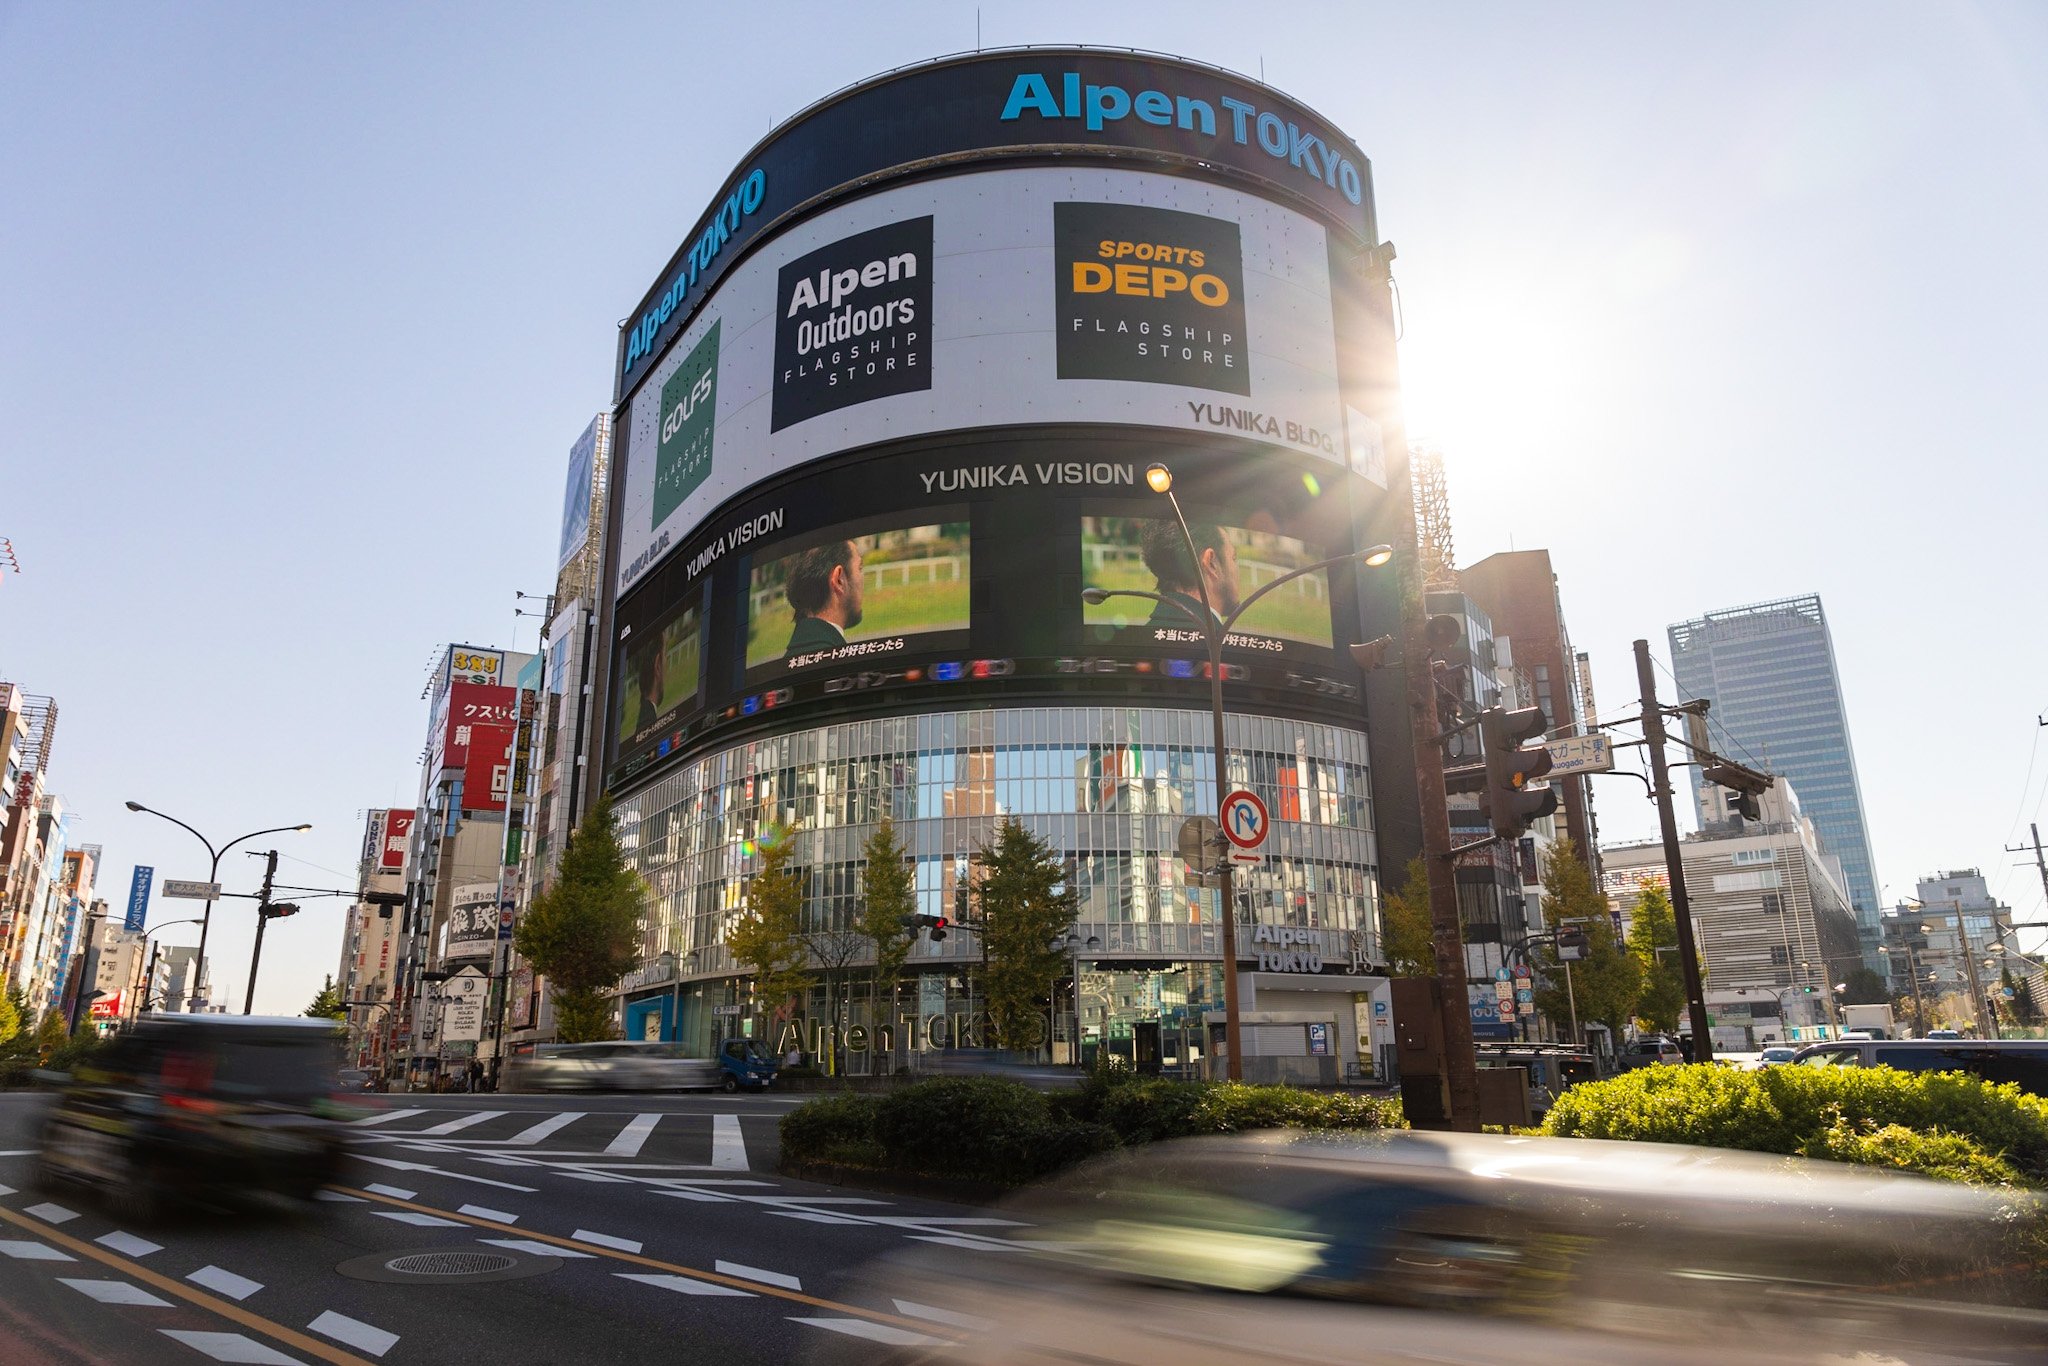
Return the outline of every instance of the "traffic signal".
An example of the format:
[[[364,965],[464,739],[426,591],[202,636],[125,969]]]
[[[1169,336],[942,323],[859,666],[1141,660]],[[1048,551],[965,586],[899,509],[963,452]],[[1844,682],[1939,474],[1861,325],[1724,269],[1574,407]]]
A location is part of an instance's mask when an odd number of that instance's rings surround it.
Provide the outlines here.
[[[946,937],[948,924],[948,918],[942,915],[933,915],[924,917],[927,926],[929,942],[937,943],[944,941]]]
[[[259,909],[262,917],[269,918],[280,918],[297,914],[301,908],[297,905],[290,903],[263,904]]]
[[[1742,819],[1760,821],[1760,794],[1771,787],[1774,781],[1772,776],[1726,760],[1704,765],[1700,774],[1704,781],[1724,788],[1729,794],[1727,799],[1729,810]]]
[[[1589,948],[1589,940],[1584,930],[1576,926],[1564,926],[1557,931],[1556,941],[1559,961],[1582,961],[1587,955]]]
[[[1527,785],[1547,773],[1553,764],[1546,748],[1522,749],[1524,741],[1541,738],[1546,730],[1546,717],[1540,708],[1528,708],[1512,712],[1497,706],[1482,711],[1479,718],[1486,780],[1484,803],[1495,835],[1517,839],[1533,821],[1556,811],[1559,794],[1547,787],[1539,791],[1527,791]]]

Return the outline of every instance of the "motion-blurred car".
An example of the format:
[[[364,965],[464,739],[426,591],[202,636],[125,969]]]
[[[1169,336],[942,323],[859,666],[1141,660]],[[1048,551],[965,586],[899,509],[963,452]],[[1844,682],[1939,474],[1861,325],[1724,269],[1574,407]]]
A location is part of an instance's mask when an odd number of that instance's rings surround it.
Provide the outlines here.
[[[75,1069],[45,1120],[35,1169],[38,1181],[80,1183],[103,1188],[126,1215],[140,1220],[162,1215],[177,1196],[208,1199],[268,1191],[308,1200],[324,1185],[341,1177],[346,1154],[344,1120],[360,1116],[339,1093],[338,1040],[331,1020],[169,1014],[145,1017]]]
[[[2036,1198],[1829,1163],[1672,1145],[1416,1132],[1345,1136],[1268,1132],[1157,1145],[1087,1164],[995,1211],[1018,1222],[1003,1251],[964,1257],[953,1247],[903,1252],[863,1273],[864,1292],[915,1310],[937,1342],[896,1359],[942,1362],[1605,1362],[1836,1362],[1849,1359],[2048,1360],[2048,1316],[2038,1311],[2042,1207]]]
[[[1678,1039],[1659,1035],[1640,1038],[1627,1045],[1619,1054],[1616,1065],[1622,1070],[1649,1065],[1668,1064],[1679,1065],[1688,1062],[1686,1052]]]
[[[371,1093],[377,1090],[376,1077],[369,1070],[357,1068],[342,1068],[338,1075],[338,1089],[346,1093]]]
[[[987,1048],[962,1047],[931,1051],[921,1056],[919,1067],[925,1074],[933,1076],[989,1076],[1012,1080],[1040,1091],[1068,1088],[1078,1085],[1082,1078],[1081,1069],[1048,1063],[1031,1054],[1016,1051]]]
[[[1758,1054],[1757,1067],[1764,1067],[1789,1063],[1797,1057],[1798,1049],[1788,1046],[1768,1046]]]
[[[1953,1029],[1932,1029],[1925,1035],[1928,1040],[1958,1040],[1963,1037],[1959,1032]]]
[[[578,1044],[541,1044],[529,1055],[511,1060],[504,1089],[519,1091],[648,1091],[720,1088],[725,1072],[718,1061],[691,1057],[682,1044],[657,1042],[615,1041]]]

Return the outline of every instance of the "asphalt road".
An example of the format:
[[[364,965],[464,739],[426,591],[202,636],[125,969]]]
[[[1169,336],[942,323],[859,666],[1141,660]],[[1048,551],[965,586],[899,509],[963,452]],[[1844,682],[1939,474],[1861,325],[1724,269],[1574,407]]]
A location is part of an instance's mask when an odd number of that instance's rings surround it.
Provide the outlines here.
[[[278,1202],[194,1213],[160,1225],[138,1225],[89,1189],[31,1190],[29,1155],[44,1096],[0,1092],[0,1360],[11,1366],[117,1366],[183,1362],[565,1363],[692,1359],[733,1363],[801,1360],[825,1352],[842,1361],[883,1360],[890,1347],[948,1338],[949,1326],[924,1308],[863,1287],[853,1273],[872,1258],[930,1243],[961,1257],[1000,1256],[1007,1225],[976,1209],[787,1180],[773,1174],[777,1123],[794,1101],[778,1097],[392,1096],[355,1128],[362,1178],[306,1208]],[[476,1254],[504,1263],[489,1280],[454,1280],[388,1270],[389,1260],[417,1253]]]

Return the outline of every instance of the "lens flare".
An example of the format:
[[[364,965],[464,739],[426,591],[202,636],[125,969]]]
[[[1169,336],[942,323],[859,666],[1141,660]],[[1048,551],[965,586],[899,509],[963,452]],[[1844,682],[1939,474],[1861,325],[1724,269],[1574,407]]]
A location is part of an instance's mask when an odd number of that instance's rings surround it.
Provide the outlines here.
[[[1320,497],[1321,493],[1320,483],[1312,472],[1303,472],[1302,477],[1302,483],[1312,497]]]

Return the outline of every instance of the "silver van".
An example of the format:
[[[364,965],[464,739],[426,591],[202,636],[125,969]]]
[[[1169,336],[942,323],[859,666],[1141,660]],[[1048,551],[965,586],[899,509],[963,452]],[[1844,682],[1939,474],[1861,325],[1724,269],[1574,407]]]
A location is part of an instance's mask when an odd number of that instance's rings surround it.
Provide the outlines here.
[[[2048,1097],[2048,1041],[2024,1040],[1863,1040],[1839,1039],[1802,1048],[1793,1061],[1801,1065],[1889,1066],[1904,1071],[1964,1071],[1994,1083],[2013,1082],[2032,1095]]]

